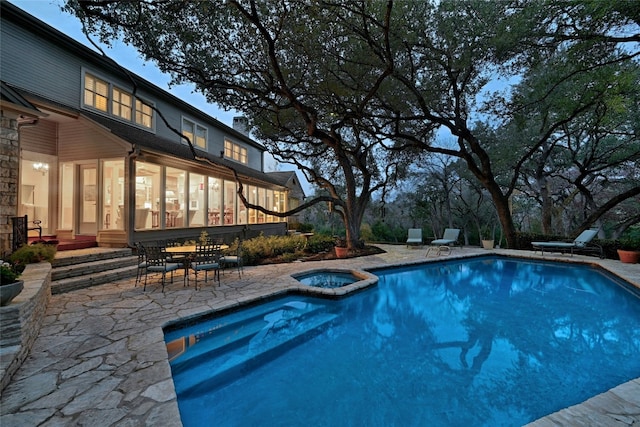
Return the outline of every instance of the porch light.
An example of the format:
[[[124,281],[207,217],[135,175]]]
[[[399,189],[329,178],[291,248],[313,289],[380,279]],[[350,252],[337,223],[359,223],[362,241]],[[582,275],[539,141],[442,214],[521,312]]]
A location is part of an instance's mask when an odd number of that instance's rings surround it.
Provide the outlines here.
[[[34,171],[39,172],[41,172],[43,176],[44,175],[49,172],[49,167],[48,163],[37,162],[33,164],[33,167]]]

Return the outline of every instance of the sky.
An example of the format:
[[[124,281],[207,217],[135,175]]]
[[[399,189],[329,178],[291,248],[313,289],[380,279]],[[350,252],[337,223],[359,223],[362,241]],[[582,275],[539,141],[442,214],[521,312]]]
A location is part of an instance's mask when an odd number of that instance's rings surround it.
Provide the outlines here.
[[[111,48],[100,44],[95,38],[93,39],[108,56],[127,69],[135,73],[193,106],[215,118],[226,125],[232,126],[234,116],[240,115],[235,111],[226,111],[214,104],[208,103],[203,95],[194,91],[194,85],[183,85],[169,86],[170,76],[159,71],[155,64],[144,61],[135,49],[120,42],[115,42]],[[90,43],[82,31],[82,25],[76,17],[60,10],[65,0],[10,0],[11,3],[54,28],[95,51],[95,47]],[[269,172],[274,170],[276,163],[270,155],[265,155],[265,171]],[[313,192],[301,173],[297,173],[307,196]],[[290,165],[280,165],[277,170],[294,170]]]

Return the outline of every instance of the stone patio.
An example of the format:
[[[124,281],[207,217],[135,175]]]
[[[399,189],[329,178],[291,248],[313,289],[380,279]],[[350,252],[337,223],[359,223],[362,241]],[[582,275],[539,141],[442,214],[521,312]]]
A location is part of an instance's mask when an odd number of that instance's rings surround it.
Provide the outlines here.
[[[0,401],[0,423],[1,427],[44,426],[177,426],[181,425],[162,329],[167,323],[214,310],[231,307],[279,293],[284,293],[302,286],[289,276],[293,273],[319,268],[340,268],[363,269],[446,259],[490,253],[478,248],[453,249],[451,256],[425,259],[426,248],[407,248],[403,245],[379,245],[386,253],[372,256],[341,260],[246,267],[241,280],[234,269],[223,274],[220,286],[207,285],[198,291],[183,287],[181,276],[162,293],[158,282],[152,282],[145,292],[130,279],[52,296],[42,328],[29,356],[2,394]],[[580,404],[558,412],[529,424],[536,427],[586,425],[629,426],[640,425],[640,379],[635,379]],[[640,287],[640,266],[589,257],[546,254],[544,258],[597,264]],[[496,253],[533,258],[542,258],[530,251],[509,251],[497,249]]]

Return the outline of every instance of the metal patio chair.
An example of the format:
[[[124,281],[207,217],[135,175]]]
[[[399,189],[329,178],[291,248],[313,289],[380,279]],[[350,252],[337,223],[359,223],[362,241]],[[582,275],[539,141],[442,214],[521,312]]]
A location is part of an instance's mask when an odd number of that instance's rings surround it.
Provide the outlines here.
[[[171,283],[173,283],[173,272],[183,267],[182,263],[170,262],[167,261],[167,254],[164,247],[160,246],[146,246],[144,251],[145,253],[146,266],[145,271],[145,281],[143,290],[146,291],[147,277],[149,273],[160,273],[162,276],[162,290],[164,291],[166,275],[169,271],[171,274]]]
[[[229,266],[236,266],[240,279],[243,272],[243,254],[242,241],[238,241],[238,245],[237,246],[235,255],[225,255],[220,258],[220,263],[223,269],[223,270]]]
[[[220,276],[219,272],[220,268],[220,245],[212,244],[198,244],[196,247],[196,251],[189,263],[189,268],[185,272],[187,279],[187,286],[189,282],[189,270],[193,271],[195,278],[195,289],[198,290],[198,276],[200,272],[204,271],[205,275],[205,284],[208,280],[208,271],[214,271],[214,281],[217,279],[220,284]]]

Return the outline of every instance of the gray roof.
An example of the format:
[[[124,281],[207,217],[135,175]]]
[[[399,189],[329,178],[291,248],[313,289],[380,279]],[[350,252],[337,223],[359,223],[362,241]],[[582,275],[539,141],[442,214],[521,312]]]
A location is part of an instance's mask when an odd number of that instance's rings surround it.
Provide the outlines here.
[[[303,190],[302,185],[295,171],[276,171],[267,173],[270,177],[280,183],[280,185],[285,186],[293,190],[295,185],[301,193],[301,197],[305,197],[304,188]]]
[[[80,114],[98,123],[111,131],[111,133],[122,139],[143,151],[155,152],[161,154],[170,155],[185,160],[196,161],[192,152],[187,144],[180,143],[161,137],[137,127],[110,118],[105,116],[88,111],[82,111]],[[261,172],[241,164],[204,151],[196,148],[196,154],[209,160],[221,169],[230,174],[233,169],[243,178],[255,179],[264,183],[268,183],[280,186],[285,186],[281,181],[267,173]]]
[[[34,115],[42,115],[36,107],[22,96],[19,91],[15,90],[3,81],[0,81],[0,100],[8,102],[14,104],[28,110],[33,110]]]

